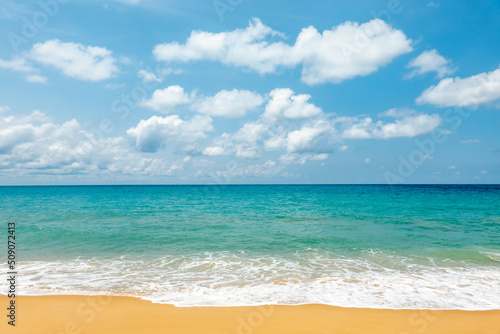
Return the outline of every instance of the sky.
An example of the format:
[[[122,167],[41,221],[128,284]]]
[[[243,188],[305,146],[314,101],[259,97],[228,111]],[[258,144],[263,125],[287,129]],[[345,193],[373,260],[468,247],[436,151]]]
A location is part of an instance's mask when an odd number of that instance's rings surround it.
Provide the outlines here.
[[[127,184],[316,184],[383,184],[500,183],[500,1],[391,0],[387,1],[293,1],[227,0],[183,1],[136,0],[2,0],[0,8],[0,185]]]

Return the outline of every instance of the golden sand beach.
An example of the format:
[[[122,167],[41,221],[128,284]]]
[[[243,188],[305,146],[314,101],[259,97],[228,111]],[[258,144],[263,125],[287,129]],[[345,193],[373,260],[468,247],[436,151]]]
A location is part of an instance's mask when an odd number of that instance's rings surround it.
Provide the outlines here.
[[[112,334],[125,333],[129,334],[150,333],[218,334],[235,333],[239,334],[324,333],[383,333],[406,334],[437,333],[478,333],[493,334],[500,333],[500,310],[486,311],[464,311],[452,310],[442,311],[420,310],[400,310],[345,308],[314,304],[294,306],[220,307],[175,307],[171,305],[159,304],[133,297],[101,296],[17,296],[16,301],[16,327],[7,324],[8,319],[4,314],[0,327],[0,333],[37,333],[68,334],[101,333]],[[6,313],[5,306],[10,302],[6,296],[0,296],[0,304]]]

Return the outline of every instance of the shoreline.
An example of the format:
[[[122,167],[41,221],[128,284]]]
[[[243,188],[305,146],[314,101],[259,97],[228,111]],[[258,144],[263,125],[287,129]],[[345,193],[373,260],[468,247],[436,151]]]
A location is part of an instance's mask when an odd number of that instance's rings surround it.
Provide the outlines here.
[[[402,308],[379,306],[373,306],[369,305],[363,306],[342,306],[318,302],[290,304],[264,304],[242,305],[233,305],[229,304],[219,305],[200,305],[196,304],[188,305],[178,305],[171,303],[159,302],[149,298],[146,294],[141,295],[123,294],[102,294],[76,293],[62,294],[53,293],[41,294],[26,294],[22,295],[22,298],[30,297],[91,297],[108,298],[112,297],[121,298],[133,298],[160,305],[168,305],[177,308],[228,308],[251,307],[258,307],[270,305],[277,306],[284,306],[288,307],[293,306],[322,305],[327,307],[331,307],[345,309],[353,309],[351,310],[361,309],[394,311],[412,311],[427,310],[433,312],[456,311],[474,312],[495,311],[500,311],[500,306],[497,308],[483,308],[479,309],[457,308],[447,308],[437,309],[421,307],[423,308]],[[7,294],[0,293],[0,300],[7,297]],[[16,298],[20,297],[18,294]]]
[[[172,305],[155,303],[136,297],[115,296],[57,295],[31,296],[16,296],[16,327],[8,325],[7,308],[10,302],[6,295],[1,295],[0,300],[0,309],[4,309],[0,329],[1,333],[109,333],[202,333],[211,334],[240,333],[244,334],[257,333],[353,333],[395,333],[402,334],[425,333],[500,333],[500,310],[473,311],[457,310],[430,310],[347,308],[319,304],[212,307],[176,307]]]

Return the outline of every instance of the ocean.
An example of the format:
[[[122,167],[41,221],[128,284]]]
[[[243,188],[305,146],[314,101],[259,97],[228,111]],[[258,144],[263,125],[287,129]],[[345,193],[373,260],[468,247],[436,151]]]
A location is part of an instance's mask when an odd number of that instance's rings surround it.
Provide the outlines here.
[[[7,257],[7,222],[16,222],[16,247],[19,295],[77,294],[102,294],[136,296],[156,302],[185,306],[231,306],[277,304],[293,305],[315,303],[339,306],[402,309],[454,309],[477,310],[500,309],[500,185],[229,185],[225,186],[40,186],[0,187],[0,206],[3,223],[0,229],[0,247]],[[2,282],[0,294],[6,294],[7,284]]]

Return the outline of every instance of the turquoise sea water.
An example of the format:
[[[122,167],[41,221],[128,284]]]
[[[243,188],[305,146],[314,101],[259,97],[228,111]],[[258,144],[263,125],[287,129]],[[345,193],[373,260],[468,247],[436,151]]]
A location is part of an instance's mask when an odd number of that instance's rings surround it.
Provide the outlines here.
[[[74,186],[52,187],[0,187],[0,205],[4,226],[0,231],[0,248],[6,250],[7,221],[17,223],[17,245],[20,277],[18,289],[21,294],[91,294],[102,293],[140,296],[154,301],[182,306],[199,305],[237,305],[321,303],[342,306],[394,308],[477,309],[500,309],[500,186],[460,185],[413,186],[335,185],[261,185],[257,186]]]

